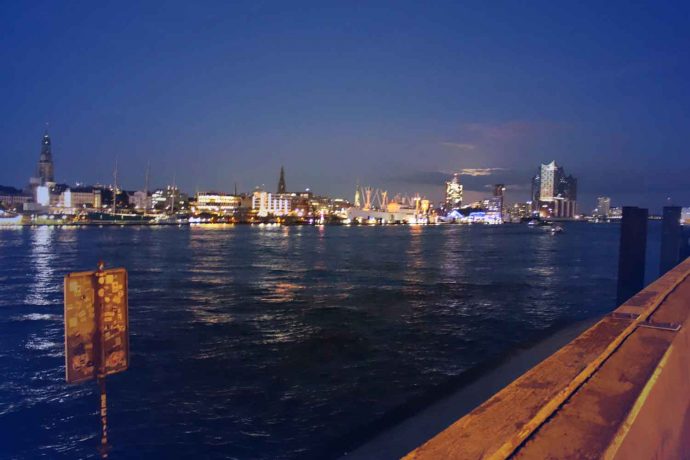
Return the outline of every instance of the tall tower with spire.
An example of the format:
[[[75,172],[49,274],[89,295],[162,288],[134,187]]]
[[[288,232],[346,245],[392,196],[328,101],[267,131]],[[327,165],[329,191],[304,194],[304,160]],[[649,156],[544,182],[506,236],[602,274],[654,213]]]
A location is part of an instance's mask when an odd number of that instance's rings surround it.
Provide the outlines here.
[[[281,167],[280,174],[277,191],[278,194],[286,193],[286,186],[284,174],[284,169],[282,165]]]
[[[37,175],[41,182],[41,185],[54,182],[54,167],[51,148],[51,141],[46,128],[42,141],[41,152],[38,165]]]

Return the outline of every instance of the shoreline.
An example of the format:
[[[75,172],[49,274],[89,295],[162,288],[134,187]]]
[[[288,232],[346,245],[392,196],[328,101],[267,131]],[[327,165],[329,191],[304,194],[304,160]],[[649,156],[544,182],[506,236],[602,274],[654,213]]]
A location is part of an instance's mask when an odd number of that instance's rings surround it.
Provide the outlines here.
[[[313,223],[305,222],[249,222],[245,221],[231,222],[146,222],[140,221],[115,220],[111,221],[80,221],[76,222],[54,221],[48,221],[32,222],[0,224],[0,228],[46,227],[81,227],[126,226],[151,227],[167,226],[186,227],[223,226],[292,226],[315,227],[323,226],[370,227],[393,226],[470,226],[476,225],[483,226],[498,226],[505,225],[512,226],[525,225],[520,222],[505,222],[498,224],[453,222],[419,223],[397,222],[376,223],[334,222]],[[560,220],[554,222],[589,223],[582,220]]]

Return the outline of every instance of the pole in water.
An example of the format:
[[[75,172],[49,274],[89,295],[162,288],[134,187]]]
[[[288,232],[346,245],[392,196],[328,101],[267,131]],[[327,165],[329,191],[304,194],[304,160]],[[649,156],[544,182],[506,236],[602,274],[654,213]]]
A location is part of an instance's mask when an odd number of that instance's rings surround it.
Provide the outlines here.
[[[617,291],[617,304],[620,305],[644,288],[645,261],[647,234],[648,209],[624,206],[620,234],[619,261]]]
[[[100,409],[101,431],[101,440],[99,450],[102,458],[108,458],[108,451],[107,426],[107,404],[106,385],[105,376],[99,376],[98,381],[100,393]]]
[[[101,438],[99,449],[102,458],[108,458],[107,421],[107,408],[105,356],[103,315],[104,299],[104,286],[105,280],[103,270],[105,265],[103,261],[99,261],[97,270],[95,274],[96,296],[95,306],[96,334],[95,346],[97,347],[97,351],[95,355],[97,360],[97,381],[99,386],[100,402]]]
[[[98,385],[99,405],[99,417],[101,421],[101,438],[97,448],[101,458],[108,458],[108,452],[111,448],[108,438],[106,375],[126,371],[129,365],[127,274],[124,268],[105,269],[105,264],[99,260],[96,271],[68,273],[65,277],[64,282],[65,369],[65,378],[68,383],[80,383],[95,379]]]

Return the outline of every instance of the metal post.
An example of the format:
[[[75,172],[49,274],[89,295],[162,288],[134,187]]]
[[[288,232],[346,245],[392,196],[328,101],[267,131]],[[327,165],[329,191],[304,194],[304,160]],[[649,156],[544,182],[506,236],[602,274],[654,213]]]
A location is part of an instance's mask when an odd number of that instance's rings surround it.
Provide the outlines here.
[[[617,302],[620,305],[644,288],[645,258],[647,234],[648,209],[635,207],[623,207],[623,216],[621,226],[618,275]]]
[[[681,213],[681,207],[677,206],[668,206],[663,208],[663,216],[661,242],[659,277],[674,267],[680,262],[681,238],[681,227],[680,223]]]
[[[104,295],[105,279],[103,274],[104,262],[99,261],[97,270],[94,275],[94,283],[96,292],[94,310],[96,325],[96,336],[94,342],[95,350],[97,379],[99,387],[100,399],[101,439],[99,447],[101,458],[108,458],[107,421],[107,407],[105,361],[105,352],[103,340],[103,317]]]
[[[100,393],[100,409],[101,431],[101,442],[99,449],[102,458],[108,458],[108,450],[107,427],[107,406],[106,383],[105,376],[99,376],[98,381]]]

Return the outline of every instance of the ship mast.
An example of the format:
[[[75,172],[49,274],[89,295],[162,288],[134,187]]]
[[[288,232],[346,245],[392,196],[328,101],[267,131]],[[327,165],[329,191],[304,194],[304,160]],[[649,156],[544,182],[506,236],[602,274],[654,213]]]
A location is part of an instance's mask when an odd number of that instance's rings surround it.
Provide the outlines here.
[[[175,205],[175,201],[176,181],[176,174],[175,172],[173,179],[173,184],[171,192],[171,215],[174,215]]]
[[[147,166],[145,176],[144,205],[144,215],[146,215],[148,211],[148,195],[149,187],[150,165],[150,160],[147,164]]]
[[[117,182],[118,170],[118,166],[117,157],[115,160],[115,166],[113,174],[114,181],[113,198],[112,212],[115,213],[117,208],[117,203],[116,205],[118,187]]]

